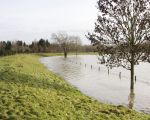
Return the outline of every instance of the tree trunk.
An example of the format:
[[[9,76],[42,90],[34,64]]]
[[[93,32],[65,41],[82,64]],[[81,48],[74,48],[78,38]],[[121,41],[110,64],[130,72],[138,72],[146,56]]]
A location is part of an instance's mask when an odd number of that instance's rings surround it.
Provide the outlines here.
[[[132,56],[131,64],[131,71],[130,69],[131,73],[131,84],[130,89],[133,90],[134,88],[134,55],[132,54],[131,58]]]
[[[65,52],[64,55],[65,58],[67,58],[67,52]]]
[[[64,50],[64,57],[67,58],[67,50]]]

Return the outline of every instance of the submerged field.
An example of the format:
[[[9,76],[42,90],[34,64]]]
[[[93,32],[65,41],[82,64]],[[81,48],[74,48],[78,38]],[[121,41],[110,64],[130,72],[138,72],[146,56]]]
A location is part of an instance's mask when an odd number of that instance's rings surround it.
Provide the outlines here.
[[[86,96],[74,88],[69,85],[61,78],[48,71],[39,61],[40,56],[48,56],[46,55],[39,54],[37,55],[21,55],[9,56],[0,58],[0,119],[19,120],[23,119],[44,120],[150,120],[150,116],[130,110],[121,106],[114,106],[101,103]],[[51,54],[54,55],[56,54]]]

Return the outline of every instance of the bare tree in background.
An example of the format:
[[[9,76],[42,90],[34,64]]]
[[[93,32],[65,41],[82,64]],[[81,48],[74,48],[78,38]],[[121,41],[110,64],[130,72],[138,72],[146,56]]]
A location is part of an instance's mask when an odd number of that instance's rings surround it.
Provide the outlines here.
[[[52,39],[54,39],[60,46],[63,50],[64,54],[64,57],[67,58],[69,47],[70,40],[68,34],[64,32],[61,32],[57,33],[53,33],[52,35]]]
[[[56,42],[57,43],[58,43],[63,50],[64,54],[64,57],[67,58],[68,52],[71,50],[75,49],[76,50],[76,54],[77,53],[79,45],[81,45],[81,40],[79,36],[71,36],[70,34],[70,37],[67,33],[63,32],[58,32],[60,33],[53,33],[52,36],[52,40],[53,38]]]
[[[93,33],[88,33],[87,37],[90,39],[93,45],[101,45],[107,48],[111,47],[115,48],[113,52],[109,52],[110,58],[108,62],[114,63],[124,67],[125,68],[129,69],[131,72],[131,85],[130,87],[133,91],[134,87],[134,67],[137,63],[139,59],[141,59],[144,54],[142,51],[142,49],[141,45],[147,41],[150,40],[150,1],[148,0],[99,0],[98,3],[98,7],[99,13],[97,21],[95,24],[95,29]]]

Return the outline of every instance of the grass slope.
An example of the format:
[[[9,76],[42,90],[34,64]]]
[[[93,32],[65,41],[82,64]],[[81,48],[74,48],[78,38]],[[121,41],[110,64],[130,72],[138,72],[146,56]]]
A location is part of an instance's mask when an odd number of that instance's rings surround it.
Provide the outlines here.
[[[13,56],[9,56],[0,58],[0,119],[5,120],[31,120],[29,119],[36,120],[150,120],[150,116],[130,110],[121,106],[114,106],[101,103],[90,98],[84,95],[74,88],[67,84],[64,80],[50,72],[39,62],[40,55],[17,55]]]

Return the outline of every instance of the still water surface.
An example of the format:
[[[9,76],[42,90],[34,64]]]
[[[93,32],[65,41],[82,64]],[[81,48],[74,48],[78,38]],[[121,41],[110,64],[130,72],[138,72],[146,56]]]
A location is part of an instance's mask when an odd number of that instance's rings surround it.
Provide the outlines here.
[[[52,57],[41,58],[40,61],[50,70],[54,72],[62,77],[68,82],[72,85],[79,89],[79,90],[85,94],[105,103],[109,103],[117,105],[122,105],[127,106],[131,108],[133,107],[135,109],[150,114],[150,64],[148,63],[140,63],[140,65],[136,66],[135,69],[135,73],[137,77],[135,88],[134,92],[130,90],[130,71],[127,70],[121,67],[110,69],[108,73],[108,71],[107,67],[98,63],[98,59],[96,55],[81,55],[79,56],[70,56],[66,59],[60,56]]]

